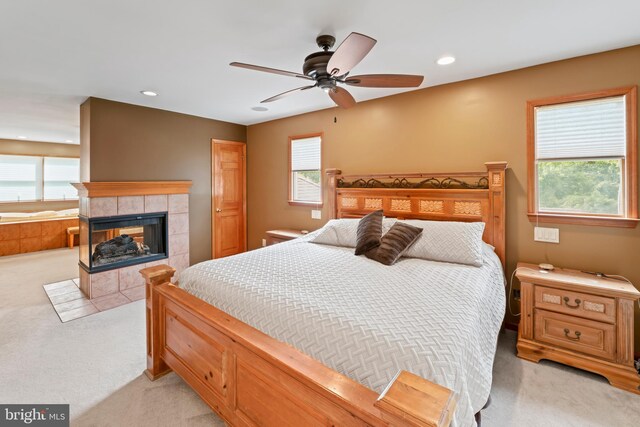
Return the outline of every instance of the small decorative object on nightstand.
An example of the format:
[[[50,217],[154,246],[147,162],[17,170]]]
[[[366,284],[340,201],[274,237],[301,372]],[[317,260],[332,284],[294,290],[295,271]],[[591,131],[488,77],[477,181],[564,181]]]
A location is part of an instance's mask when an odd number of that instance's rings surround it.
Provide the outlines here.
[[[577,271],[557,268],[552,271],[541,272],[538,265],[519,263],[516,275],[521,283],[521,320],[519,325],[517,349],[518,357],[535,362],[544,358],[600,374],[607,378],[611,385],[640,395],[640,377],[634,367],[634,304],[640,297],[640,292],[632,285],[624,281],[602,277]]]
[[[303,230],[283,229],[277,230],[271,230],[266,232],[267,236],[266,242],[267,246],[291,240],[302,236],[306,234]]]

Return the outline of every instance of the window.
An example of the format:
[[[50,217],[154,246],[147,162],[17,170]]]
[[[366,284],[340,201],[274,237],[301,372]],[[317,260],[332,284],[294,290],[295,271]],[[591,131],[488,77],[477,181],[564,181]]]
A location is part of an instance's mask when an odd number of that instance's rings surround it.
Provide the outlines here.
[[[79,158],[60,158],[33,156],[0,155],[0,202],[46,201],[57,200],[78,199],[77,191],[70,183],[79,181]]]
[[[321,135],[317,134],[289,138],[289,144],[290,152],[289,203],[294,205],[299,204],[322,205],[321,155]]]
[[[79,159],[75,158],[53,158],[49,157],[44,159],[44,200],[54,200],[77,199],[77,191],[70,183],[79,181]]]
[[[528,200],[529,216],[532,221],[634,227],[637,223],[637,181],[636,88],[632,87],[528,102]]]

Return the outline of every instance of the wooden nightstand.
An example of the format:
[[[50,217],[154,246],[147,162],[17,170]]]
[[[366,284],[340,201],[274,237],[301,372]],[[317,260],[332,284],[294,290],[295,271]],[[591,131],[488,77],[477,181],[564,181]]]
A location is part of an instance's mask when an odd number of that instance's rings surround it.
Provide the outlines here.
[[[267,236],[266,241],[267,246],[274,244],[283,242],[291,240],[302,236],[306,234],[300,230],[286,229],[281,229],[279,230],[271,230],[266,232]]]
[[[521,320],[519,325],[517,349],[518,357],[535,362],[544,358],[600,374],[607,378],[611,385],[640,395],[640,377],[634,367],[634,304],[640,297],[640,292],[628,283],[612,279],[601,278],[574,270],[558,269],[543,274],[537,265],[519,263],[516,275],[521,283]]]

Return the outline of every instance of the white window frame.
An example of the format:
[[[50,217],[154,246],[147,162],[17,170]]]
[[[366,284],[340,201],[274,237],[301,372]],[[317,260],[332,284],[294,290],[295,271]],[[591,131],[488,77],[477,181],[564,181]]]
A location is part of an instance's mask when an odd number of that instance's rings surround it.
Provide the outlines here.
[[[324,190],[322,170],[323,161],[322,160],[323,133],[311,133],[313,134],[298,135],[289,137],[288,152],[289,157],[288,166],[288,204],[294,206],[314,206],[319,208],[323,206]],[[314,201],[298,200],[294,199],[294,192],[293,188],[294,182],[293,177],[295,172],[292,168],[292,146],[296,140],[307,139],[317,137],[320,139],[320,164],[319,168],[320,178],[320,201]]]
[[[549,222],[554,223],[623,227],[634,228],[638,222],[638,189],[637,116],[637,87],[633,86],[565,96],[547,98],[527,102],[527,147],[528,191],[528,215],[531,222]],[[624,96],[626,103],[625,109],[626,115],[626,152],[624,158],[620,158],[622,170],[621,190],[623,198],[619,215],[596,214],[553,211],[539,211],[538,179],[537,172],[538,161],[536,153],[536,109],[539,107],[615,97]],[[561,160],[588,160],[582,156],[571,159],[567,158]]]
[[[73,200],[78,200],[78,196],[60,199],[46,199],[44,196],[44,164],[46,158],[66,158],[79,159],[78,157],[54,156],[23,155],[10,154],[0,154],[1,156],[18,157],[23,157],[36,158],[36,171],[35,186],[36,198],[27,200],[27,199],[0,201],[0,203],[6,203],[51,202],[55,202]],[[78,180],[79,182],[79,175]]]

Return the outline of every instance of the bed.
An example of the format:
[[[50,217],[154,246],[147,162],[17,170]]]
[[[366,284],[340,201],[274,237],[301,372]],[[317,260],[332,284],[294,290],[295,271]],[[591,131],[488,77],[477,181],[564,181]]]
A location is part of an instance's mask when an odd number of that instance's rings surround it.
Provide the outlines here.
[[[497,335],[504,315],[504,162],[488,163],[485,173],[342,176],[335,170],[329,171],[330,205],[337,218],[356,218],[380,208],[390,217],[484,222],[484,261],[480,267],[404,258],[391,268],[362,257],[354,257],[352,249],[312,243],[317,232],[300,239],[232,257],[194,265],[180,275],[180,288],[169,283],[173,270],[159,265],[142,271],[147,280],[148,376],[153,379],[172,369],[185,379],[216,412],[232,425],[436,425],[474,426],[479,412],[488,400]],[[407,395],[391,406],[383,404],[389,388],[412,391],[416,388],[401,384],[397,372],[411,372],[427,385],[437,383],[454,391],[458,409],[446,419],[430,420],[428,414]]]

